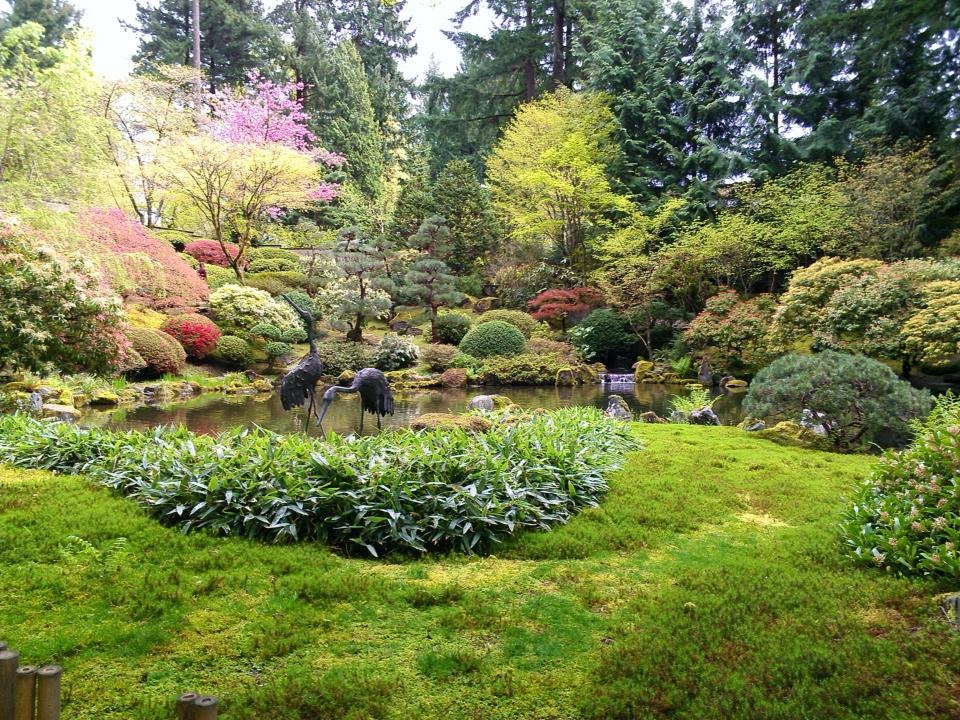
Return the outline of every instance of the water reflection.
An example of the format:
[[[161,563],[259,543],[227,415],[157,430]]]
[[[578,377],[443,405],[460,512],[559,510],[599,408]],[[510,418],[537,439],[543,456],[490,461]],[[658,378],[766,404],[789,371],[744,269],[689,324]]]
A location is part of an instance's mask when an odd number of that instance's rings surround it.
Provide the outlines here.
[[[81,424],[128,429],[145,429],[158,425],[183,424],[195,432],[212,434],[229,427],[258,425],[281,433],[300,432],[305,424],[304,412],[287,412],[282,409],[278,395],[260,396],[227,396],[219,394],[207,394],[185,401],[90,413],[84,416]],[[497,393],[507,395],[521,407],[552,409],[575,405],[605,408],[607,395],[621,394],[636,414],[652,410],[661,415],[667,414],[670,398],[687,392],[677,387],[655,385],[608,384],[601,386],[555,387],[522,387],[451,389],[396,394],[396,415],[384,418],[384,427],[406,426],[417,416],[430,412],[463,412],[472,396]],[[335,399],[324,421],[324,428],[344,434],[355,432],[359,418],[359,396],[343,395]],[[725,395],[716,399],[714,409],[725,424],[734,424],[740,420],[740,395]],[[372,417],[367,416],[363,434],[374,434],[378,431]],[[312,421],[306,425],[308,434],[319,435],[319,431]]]

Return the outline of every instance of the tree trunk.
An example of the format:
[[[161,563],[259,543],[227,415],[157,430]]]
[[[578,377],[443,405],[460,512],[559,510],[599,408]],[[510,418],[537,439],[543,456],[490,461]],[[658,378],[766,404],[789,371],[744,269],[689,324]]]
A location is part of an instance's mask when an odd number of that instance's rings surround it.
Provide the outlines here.
[[[535,98],[536,92],[536,79],[534,62],[531,58],[526,58],[523,63],[525,82],[525,99],[528,103]],[[528,32],[533,32],[533,15],[532,0],[526,0],[525,4],[526,18],[526,28]]]
[[[362,342],[362,334],[363,314],[357,313],[354,323],[347,334],[347,340],[355,342]]]
[[[551,81],[554,89],[564,85],[566,80],[564,64],[565,54],[564,32],[566,24],[565,5],[565,0],[555,0],[554,7],[554,15]]]

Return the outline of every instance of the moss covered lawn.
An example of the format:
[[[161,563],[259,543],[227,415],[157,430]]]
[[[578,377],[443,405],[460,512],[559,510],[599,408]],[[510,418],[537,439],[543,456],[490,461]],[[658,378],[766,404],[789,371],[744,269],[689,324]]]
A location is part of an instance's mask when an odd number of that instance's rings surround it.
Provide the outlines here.
[[[0,468],[0,638],[19,650],[25,663],[57,662],[65,667],[65,720],[170,719],[174,695],[190,689],[219,696],[225,720],[372,718],[478,719],[537,718],[960,718],[960,636],[940,618],[934,596],[951,588],[854,568],[843,559],[836,529],[843,497],[870,469],[874,459],[781,447],[728,428],[637,425],[646,446],[614,477],[604,504],[551,533],[525,535],[489,557],[346,559],[316,545],[275,546],[198,534],[186,536],[151,521],[133,504],[79,478]]]

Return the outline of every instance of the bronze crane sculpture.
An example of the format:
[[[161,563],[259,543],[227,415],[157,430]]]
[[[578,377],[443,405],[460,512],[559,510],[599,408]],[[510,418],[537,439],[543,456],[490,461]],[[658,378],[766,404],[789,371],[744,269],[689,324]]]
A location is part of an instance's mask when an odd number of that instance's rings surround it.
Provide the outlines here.
[[[360,424],[359,434],[363,432],[364,413],[368,412],[376,416],[377,428],[381,429],[381,418],[387,414],[394,415],[394,398],[388,380],[382,371],[372,368],[365,368],[358,371],[350,386],[332,386],[325,391],[318,422],[322,430],[322,420],[335,396],[339,393],[359,393],[361,401]]]
[[[317,413],[316,385],[323,372],[323,365],[317,350],[314,337],[314,317],[310,312],[296,304],[286,293],[282,298],[291,305],[304,322],[309,346],[309,353],[295,365],[283,378],[280,385],[280,394],[282,406],[287,411],[297,407],[302,407],[308,399],[307,418],[313,413],[319,425],[321,418]]]

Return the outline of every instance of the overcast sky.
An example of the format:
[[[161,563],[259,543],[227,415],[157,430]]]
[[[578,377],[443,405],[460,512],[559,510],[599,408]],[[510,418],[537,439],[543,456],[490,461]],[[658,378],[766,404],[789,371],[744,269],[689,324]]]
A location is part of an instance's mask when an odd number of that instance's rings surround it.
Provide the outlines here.
[[[137,47],[136,35],[122,27],[120,21],[133,22],[135,0],[70,0],[73,4],[84,11],[83,23],[93,32],[93,62],[97,72],[110,78],[128,74],[132,68],[131,58]],[[412,79],[422,77],[432,58],[444,75],[452,75],[459,63],[459,51],[441,32],[452,28],[449,18],[465,4],[464,0],[408,0],[405,12],[411,19],[411,26],[416,35],[417,55],[403,64],[403,72]],[[464,29],[485,34],[491,20],[488,10],[469,20]],[[273,0],[266,0],[265,5],[272,6]]]

